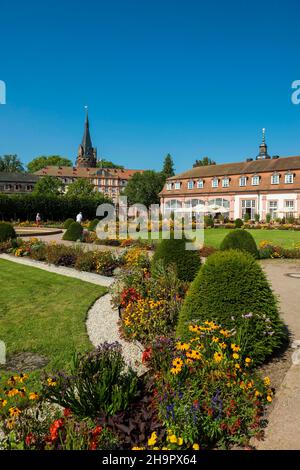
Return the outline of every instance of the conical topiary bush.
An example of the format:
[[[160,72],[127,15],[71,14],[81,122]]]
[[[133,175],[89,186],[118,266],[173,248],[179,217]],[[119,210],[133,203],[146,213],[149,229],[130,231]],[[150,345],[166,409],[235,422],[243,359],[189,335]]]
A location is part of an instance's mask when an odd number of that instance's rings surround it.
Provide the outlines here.
[[[80,240],[81,242],[83,232],[83,228],[80,223],[74,222],[69,226],[69,227],[62,237],[64,239],[62,240],[72,241],[76,241]]]

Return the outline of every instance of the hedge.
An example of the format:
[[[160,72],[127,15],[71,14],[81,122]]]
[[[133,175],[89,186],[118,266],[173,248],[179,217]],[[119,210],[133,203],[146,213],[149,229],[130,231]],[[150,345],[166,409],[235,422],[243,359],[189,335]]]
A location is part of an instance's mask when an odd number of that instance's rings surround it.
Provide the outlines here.
[[[187,325],[198,321],[202,322],[214,320],[230,331],[235,330],[244,336],[245,348],[241,353],[249,355],[254,363],[259,363],[272,354],[273,350],[280,346],[284,337],[283,324],[279,316],[277,301],[270,287],[264,272],[256,260],[248,253],[236,250],[228,250],[210,255],[190,287],[185,298],[179,317],[176,333],[178,337],[185,338],[188,330]],[[216,336],[222,336],[217,331]]]
[[[83,227],[77,222],[73,222],[64,234],[62,238],[63,240],[72,241],[76,241],[80,240],[81,242],[83,231]]]
[[[75,217],[77,213],[81,211],[86,219],[95,219],[97,206],[102,203],[112,202],[107,197],[98,192],[97,195],[93,197],[79,198],[67,197],[63,195],[59,196],[44,196],[31,194],[21,195],[9,195],[0,194],[0,220],[13,221],[19,220],[24,221],[28,220],[30,221],[35,220],[36,215],[39,211],[43,221],[49,220],[62,221],[66,219]]]
[[[67,218],[69,219],[66,219],[63,225],[63,228],[67,230],[71,224],[75,222],[76,221],[72,218]]]
[[[227,234],[222,241],[220,247],[221,251],[232,249],[237,249],[251,253],[255,258],[258,258],[258,252],[256,243],[252,235],[248,232],[242,229],[235,229]]]
[[[9,223],[4,222],[0,222],[0,242],[4,242],[8,240],[16,238],[16,234],[14,229],[12,225]]]

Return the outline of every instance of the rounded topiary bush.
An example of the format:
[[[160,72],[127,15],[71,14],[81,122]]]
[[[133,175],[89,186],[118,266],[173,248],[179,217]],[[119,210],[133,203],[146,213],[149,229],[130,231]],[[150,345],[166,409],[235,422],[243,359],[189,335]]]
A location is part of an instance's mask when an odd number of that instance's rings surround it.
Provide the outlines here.
[[[276,299],[269,285],[265,275],[257,261],[248,253],[235,250],[229,250],[211,255],[201,269],[187,292],[180,314],[176,332],[178,336],[184,338],[188,336],[188,325],[193,322],[214,320],[223,327],[236,332],[238,342],[240,337],[243,349],[240,353],[249,355],[254,363],[260,363],[276,349],[280,346],[285,336],[282,323],[280,318]]]
[[[176,266],[177,274],[179,279],[185,281],[192,281],[199,270],[201,265],[200,255],[198,251],[194,250],[186,250],[186,244],[187,240],[183,238],[181,239],[175,239],[171,234],[171,238],[167,240],[162,240],[157,247],[152,259],[153,268],[158,261],[162,262],[165,267],[172,264]]]
[[[255,258],[258,258],[258,251],[256,243],[252,235],[248,232],[242,229],[238,229],[232,231],[227,234],[221,243],[220,248],[222,250],[237,249],[251,253]]]
[[[4,222],[0,222],[0,242],[4,242],[8,240],[16,238],[16,233],[13,227],[10,223]]]
[[[234,223],[236,228],[241,228],[244,224],[243,220],[239,218],[235,219]]]
[[[90,222],[88,229],[90,231],[96,231],[96,228],[99,222],[99,219],[96,218],[91,221]]]
[[[71,224],[75,222],[75,220],[71,218],[69,218],[65,220],[63,227],[64,229],[68,229],[69,228]]]
[[[83,232],[83,228],[80,223],[74,222],[69,226],[69,227],[62,237],[64,241],[65,240],[72,241],[76,241],[80,240],[81,242]]]

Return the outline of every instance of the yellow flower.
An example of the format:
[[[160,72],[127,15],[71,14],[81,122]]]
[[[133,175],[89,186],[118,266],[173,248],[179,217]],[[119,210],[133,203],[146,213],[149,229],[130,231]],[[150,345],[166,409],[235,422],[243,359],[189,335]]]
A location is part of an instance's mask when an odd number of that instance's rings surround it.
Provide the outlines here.
[[[192,447],[193,449],[194,450],[199,450],[200,448],[199,444],[195,443],[195,445],[194,443]]]
[[[220,332],[223,336],[228,337],[230,336],[230,333],[226,330],[221,329]]]
[[[220,362],[221,362],[223,358],[223,354],[218,352],[215,352],[214,354],[214,358],[215,362],[219,363]]]
[[[9,412],[11,417],[17,417],[21,414],[21,410],[19,408],[15,407],[11,407],[10,409],[9,407]]]
[[[219,344],[222,349],[225,349],[227,347],[226,343],[222,342],[220,343]]]
[[[132,450],[144,450],[144,448],[142,447],[133,447]]]
[[[177,437],[173,434],[169,436],[168,439],[170,443],[177,443]]]
[[[199,326],[195,325],[190,325],[189,327],[189,331],[194,332],[199,332],[200,328]]]
[[[193,364],[193,360],[189,358],[185,360],[185,362],[187,365],[192,364]]]
[[[193,359],[201,359],[201,356],[200,352],[196,350],[192,350],[191,353],[191,355],[189,357]]]
[[[11,389],[9,391],[5,392],[8,397],[13,397],[19,394],[19,390],[15,388]]]
[[[32,392],[30,393],[29,394],[29,399],[31,400],[35,400],[39,398],[39,395],[37,393],[33,392]]]
[[[238,352],[240,351],[240,347],[238,346],[234,343],[231,344],[231,348],[234,352]]]
[[[12,429],[15,423],[15,420],[12,418],[11,418],[7,420],[6,424],[9,429]]]
[[[239,358],[239,354],[235,353],[234,352],[232,356],[234,359],[238,359]]]
[[[212,338],[212,342],[217,343],[219,342],[219,338],[214,336]]]
[[[150,446],[154,446],[156,444],[157,440],[157,436],[156,432],[153,432],[151,436],[148,440],[148,445]]]
[[[184,351],[187,351],[190,347],[190,345],[188,343],[178,342],[176,344],[176,349]]]
[[[271,381],[269,377],[267,375],[264,379],[264,382],[265,386],[269,386],[271,383]]]
[[[173,366],[176,367],[180,367],[180,369],[183,365],[183,362],[181,358],[178,357],[176,358],[172,361]]]
[[[172,367],[170,371],[173,375],[177,375],[181,370],[181,368],[176,367]]]
[[[48,378],[47,381],[48,385],[53,387],[56,386],[57,382],[52,379],[53,378]]]
[[[255,396],[257,397],[261,396],[261,394],[257,389],[255,392]]]
[[[240,366],[237,362],[235,365],[235,368],[239,370],[240,368]]]
[[[182,438],[178,438],[177,441],[177,443],[180,447],[183,443],[183,439]]]
[[[7,400],[0,398],[0,403],[3,408],[7,405]]]
[[[272,402],[272,398],[269,394],[267,397],[267,400],[268,402]]]

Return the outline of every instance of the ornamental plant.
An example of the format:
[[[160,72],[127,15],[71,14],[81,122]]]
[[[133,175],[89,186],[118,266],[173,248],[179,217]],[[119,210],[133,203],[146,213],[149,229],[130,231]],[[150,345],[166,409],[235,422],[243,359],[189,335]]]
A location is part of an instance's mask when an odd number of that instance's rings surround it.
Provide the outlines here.
[[[171,233],[171,239],[162,240],[158,245],[154,253],[152,260],[152,269],[154,268],[158,261],[162,262],[165,267],[172,265],[176,267],[178,278],[183,281],[192,281],[195,277],[201,266],[201,262],[199,252],[194,250],[186,250],[186,244],[187,240],[185,238],[177,239],[174,238],[174,234]]]
[[[66,219],[63,225],[63,228],[67,230],[70,226],[71,224],[75,222],[76,221],[72,218],[67,218],[69,219]]]
[[[80,417],[113,416],[118,411],[125,410],[138,394],[138,379],[136,374],[131,368],[127,368],[121,353],[121,346],[117,343],[104,343],[95,350],[89,353],[83,354],[75,354],[70,375],[63,372],[58,373],[51,377],[47,377],[44,381],[44,396],[52,402],[69,409],[76,415]]]
[[[77,222],[73,222],[69,227],[62,237],[64,239],[62,240],[73,241],[81,241],[83,232],[83,227]]]
[[[4,242],[9,240],[12,239],[16,238],[16,233],[12,225],[12,224],[5,222],[0,222],[0,242]]]
[[[258,252],[256,243],[253,237],[250,233],[245,230],[241,229],[237,229],[232,231],[228,233],[222,241],[220,247],[221,250],[238,249],[244,251],[251,253],[256,259],[258,256]]]
[[[268,376],[263,380],[254,371],[252,367],[253,363],[252,357],[243,354],[244,348],[243,340],[239,343],[233,333],[213,321],[206,321],[192,324],[187,328],[184,340],[173,341],[172,345],[160,342],[161,349],[160,354],[165,350],[167,360],[153,362],[148,364],[156,367],[157,387],[155,398],[159,415],[167,431],[167,442],[156,444],[186,448],[201,444],[201,448],[228,448],[232,445],[247,445],[251,436],[262,434],[264,407],[273,400],[273,393]]]
[[[223,324],[225,328],[238,330],[244,322],[244,317],[248,316],[248,325],[246,334],[247,340],[245,344],[245,353],[250,355],[255,363],[261,363],[281,345],[285,337],[283,326],[279,314],[277,301],[270,287],[265,275],[257,261],[248,253],[235,250],[230,250],[216,253],[209,257],[187,292],[180,314],[176,332],[179,337],[185,337],[188,324],[194,321],[213,320]]]
[[[235,219],[234,223],[236,228],[240,228],[242,227],[244,223],[242,219],[238,218],[236,219]]]

